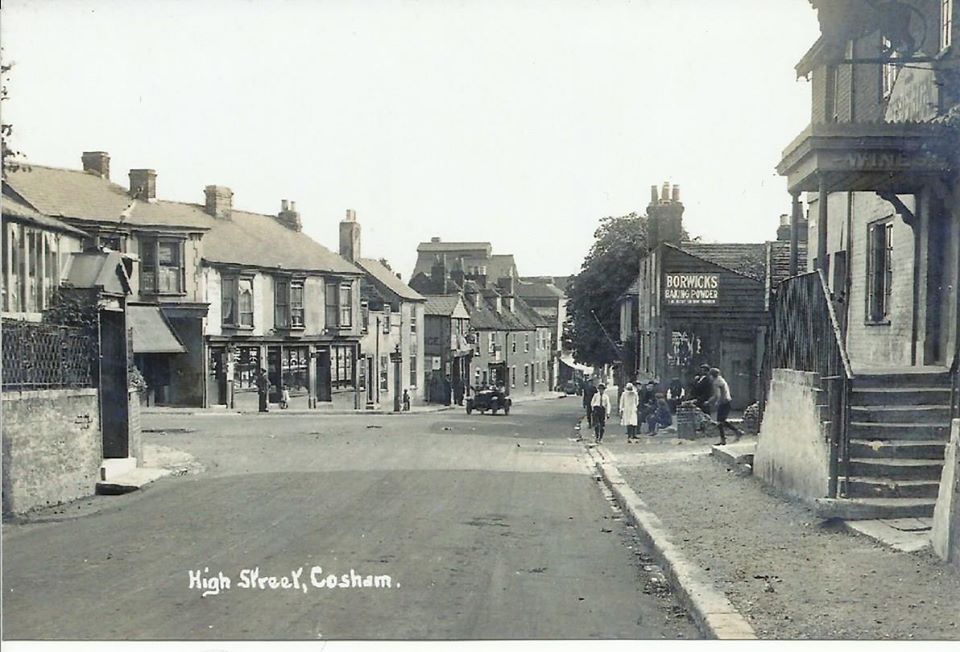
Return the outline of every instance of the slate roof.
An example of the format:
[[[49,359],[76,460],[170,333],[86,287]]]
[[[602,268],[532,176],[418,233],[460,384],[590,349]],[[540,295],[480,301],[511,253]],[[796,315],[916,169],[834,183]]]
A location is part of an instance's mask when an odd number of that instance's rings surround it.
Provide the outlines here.
[[[80,237],[88,235],[81,230],[71,226],[60,220],[42,214],[9,193],[4,189],[1,201],[2,205],[2,214],[16,221],[45,229],[58,231]]]
[[[438,316],[451,317],[462,299],[458,293],[453,295],[445,295],[427,296],[424,312],[429,316]]]
[[[537,298],[552,298],[561,299],[565,296],[563,292],[551,282],[538,281],[523,281],[522,279],[516,283],[515,289],[518,295],[522,297]]]
[[[217,219],[207,216],[211,229],[203,238],[203,259],[208,262],[222,264],[232,264],[300,271],[321,271],[362,275],[361,270],[303,233],[289,229],[281,224],[272,216],[246,212],[233,209],[230,219]]]
[[[685,241],[674,247],[693,256],[748,277],[762,281],[764,280],[766,268],[766,243],[703,243]]]
[[[104,293],[118,296],[122,296],[131,293],[130,281],[127,275],[121,253],[109,251],[89,251],[91,252],[73,253],[70,256],[64,285],[76,288],[100,288]]]
[[[533,328],[539,328],[550,327],[549,322],[519,297],[515,297],[514,304],[514,312],[518,314],[522,320],[529,324]]]
[[[394,294],[400,299],[408,301],[426,301],[425,297],[414,290],[397,277],[396,274],[376,259],[364,258],[357,259],[357,265],[382,286]]]
[[[6,182],[13,190],[41,213],[54,217],[112,223],[123,223],[136,226],[176,227],[201,230],[207,227],[211,219],[199,205],[159,200],[155,201],[133,201],[125,188],[88,172],[30,164],[15,171],[8,171]]]

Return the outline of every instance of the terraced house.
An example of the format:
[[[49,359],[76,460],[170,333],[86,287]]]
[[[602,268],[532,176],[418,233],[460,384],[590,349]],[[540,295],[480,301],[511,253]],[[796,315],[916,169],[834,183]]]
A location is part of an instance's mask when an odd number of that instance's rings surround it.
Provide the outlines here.
[[[951,0],[917,0],[878,3],[861,0],[813,0],[822,34],[796,66],[797,74],[812,81],[811,123],[786,148],[778,167],[793,198],[791,269],[795,275],[776,289],[766,368],[766,403],[754,472],[788,492],[815,502],[821,515],[860,518],[932,515],[937,496],[952,413],[951,384],[956,391],[960,337],[960,132],[960,50],[956,3]],[[796,245],[803,227],[803,200],[809,207],[807,256]]]

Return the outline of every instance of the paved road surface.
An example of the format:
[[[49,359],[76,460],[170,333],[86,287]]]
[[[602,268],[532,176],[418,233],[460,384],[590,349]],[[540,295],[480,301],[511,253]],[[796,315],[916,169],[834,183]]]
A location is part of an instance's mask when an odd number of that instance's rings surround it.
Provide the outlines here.
[[[698,632],[670,598],[643,592],[651,577],[644,571],[638,543],[604,498],[578,444],[568,441],[578,402],[556,399],[519,404],[509,416],[468,416],[458,411],[419,415],[383,416],[202,415],[145,417],[144,427],[168,431],[146,435],[148,442],[190,452],[207,468],[203,473],[163,479],[132,495],[89,499],[60,511],[72,516],[56,522],[4,524],[4,633],[6,638],[201,639],[288,639],[695,638]],[[322,588],[309,585],[313,567],[322,567],[315,579],[347,573],[390,577],[391,588]],[[240,571],[257,568],[263,576],[287,576],[301,568],[305,589],[239,588]],[[233,581],[230,588],[206,597],[190,586],[190,571],[204,570],[203,579],[222,573]]]

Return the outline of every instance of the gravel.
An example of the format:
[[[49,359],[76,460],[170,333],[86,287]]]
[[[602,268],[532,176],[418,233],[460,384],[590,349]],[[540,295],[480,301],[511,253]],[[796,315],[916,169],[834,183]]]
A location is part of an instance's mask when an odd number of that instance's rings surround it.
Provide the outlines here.
[[[665,524],[673,541],[690,561],[702,567],[762,638],[791,639],[839,639],[960,640],[960,571],[943,563],[928,550],[907,554],[886,548],[869,538],[849,534],[836,523],[820,521],[804,506],[775,495],[751,476],[740,477],[706,456],[677,462],[648,463],[641,466],[618,466],[625,479]]]

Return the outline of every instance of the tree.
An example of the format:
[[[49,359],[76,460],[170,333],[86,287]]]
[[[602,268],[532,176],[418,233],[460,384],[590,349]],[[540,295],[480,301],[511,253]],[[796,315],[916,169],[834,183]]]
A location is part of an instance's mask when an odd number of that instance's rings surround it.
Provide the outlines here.
[[[576,361],[595,366],[612,363],[621,360],[620,349],[610,342],[619,338],[619,306],[617,300],[638,276],[640,255],[646,250],[647,218],[636,213],[623,216],[603,218],[594,234],[595,240],[583,262],[580,273],[571,278],[567,293],[567,309],[571,324],[569,335]]]
[[[5,176],[6,170],[15,170],[26,167],[23,164],[12,159],[22,156],[21,152],[12,149],[10,142],[13,134],[13,126],[7,122],[0,125],[0,170]],[[13,66],[12,63],[3,62],[0,66],[0,104],[9,98],[7,84],[9,73]],[[0,59],[4,58],[0,49]]]

